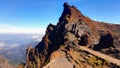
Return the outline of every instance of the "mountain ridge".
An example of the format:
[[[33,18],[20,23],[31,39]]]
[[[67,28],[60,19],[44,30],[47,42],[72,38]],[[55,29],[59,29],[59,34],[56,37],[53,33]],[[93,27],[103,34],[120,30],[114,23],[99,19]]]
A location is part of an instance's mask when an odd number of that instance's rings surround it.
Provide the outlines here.
[[[102,53],[106,54],[109,56],[116,57],[114,58],[120,59],[120,45],[119,47],[120,41],[120,37],[119,39],[120,31],[117,29],[120,28],[120,25],[115,25],[103,23],[101,23],[97,21],[92,20],[89,18],[83,15],[75,6],[71,6],[67,3],[65,1],[64,6],[63,4],[64,9],[60,18],[59,17],[59,22],[55,25],[49,24],[46,30],[46,33],[39,44],[34,48],[29,47],[26,52],[26,64],[21,67],[17,67],[20,68],[41,68],[43,67],[52,61],[55,60],[58,62],[56,59],[64,57],[66,59],[60,61],[66,61],[64,60],[67,59],[66,63],[68,63],[68,62],[72,64],[72,67],[70,68],[105,68],[109,67],[110,68],[118,67],[120,66],[113,63],[109,62],[108,62],[104,59],[94,55],[89,52],[84,51],[86,50],[82,50],[78,47],[81,46],[83,46],[87,48],[89,48],[94,51],[98,51]],[[53,67],[50,65],[49,65],[45,68]],[[56,68],[61,68],[59,67],[58,67]]]

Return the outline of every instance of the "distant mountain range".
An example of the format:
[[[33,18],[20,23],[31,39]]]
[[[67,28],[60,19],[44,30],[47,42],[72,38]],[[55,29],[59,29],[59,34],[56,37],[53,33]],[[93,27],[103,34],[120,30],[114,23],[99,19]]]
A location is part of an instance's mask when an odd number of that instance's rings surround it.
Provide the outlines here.
[[[29,48],[29,46],[33,47],[39,43],[37,42],[40,42],[42,35],[38,34],[27,34],[13,33],[7,33],[9,34],[5,33],[7,34],[0,34],[0,55],[2,55],[9,60],[9,63],[14,66],[16,66],[22,62],[25,62],[26,53],[25,52],[28,46]]]

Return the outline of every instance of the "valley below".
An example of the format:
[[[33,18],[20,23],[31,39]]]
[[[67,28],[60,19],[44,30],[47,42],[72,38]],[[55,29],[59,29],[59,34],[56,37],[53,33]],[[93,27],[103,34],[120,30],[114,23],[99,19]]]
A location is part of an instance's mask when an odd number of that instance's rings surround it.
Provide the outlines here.
[[[36,46],[41,39],[42,35],[36,34],[21,34],[17,33],[19,34],[14,33],[6,34],[8,33],[5,34],[0,34],[0,38],[1,36],[0,41],[0,55],[4,57],[6,59],[8,64],[14,67],[18,66],[18,65],[22,63],[20,62],[25,62],[26,53],[25,52],[28,47],[35,47],[35,44]],[[9,67],[10,66],[6,67],[9,68]],[[5,66],[4,68],[6,68]]]

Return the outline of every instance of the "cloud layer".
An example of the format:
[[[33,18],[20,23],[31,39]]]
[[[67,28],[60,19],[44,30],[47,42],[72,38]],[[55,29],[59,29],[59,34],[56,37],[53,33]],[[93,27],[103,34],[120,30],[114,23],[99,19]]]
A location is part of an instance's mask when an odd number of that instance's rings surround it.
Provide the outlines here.
[[[0,24],[0,33],[35,33],[44,34],[45,30],[46,29],[40,28],[21,28],[10,25],[4,24]]]

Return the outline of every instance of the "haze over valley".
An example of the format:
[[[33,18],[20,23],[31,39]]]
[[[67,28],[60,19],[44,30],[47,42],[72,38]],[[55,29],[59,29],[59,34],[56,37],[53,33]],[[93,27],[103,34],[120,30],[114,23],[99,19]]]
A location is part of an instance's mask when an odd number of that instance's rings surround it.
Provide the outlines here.
[[[38,44],[38,41],[39,43],[43,35],[37,34],[29,34],[15,33],[8,33],[4,34],[6,33],[1,33],[0,36],[0,55],[2,55],[3,56],[11,62],[9,63],[15,66],[21,63],[21,62],[25,62],[25,56],[26,56],[25,52],[28,46],[29,48],[29,46],[33,47]]]

